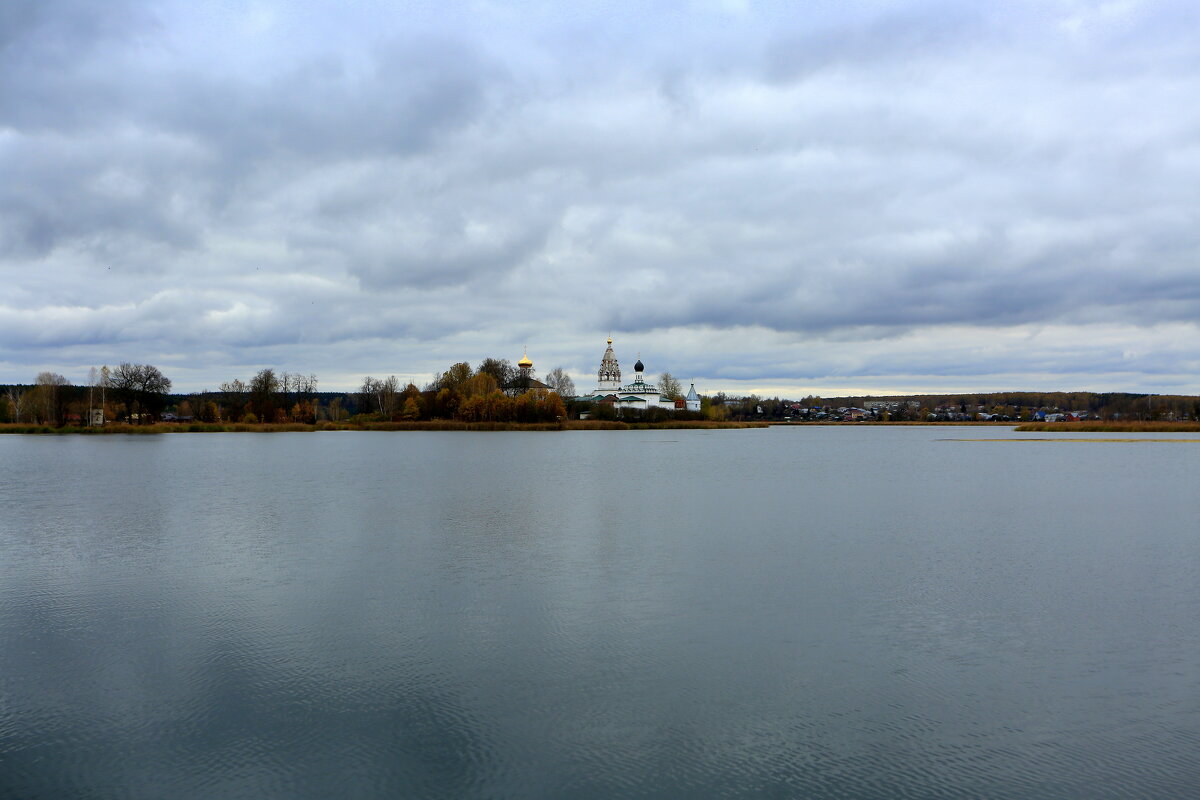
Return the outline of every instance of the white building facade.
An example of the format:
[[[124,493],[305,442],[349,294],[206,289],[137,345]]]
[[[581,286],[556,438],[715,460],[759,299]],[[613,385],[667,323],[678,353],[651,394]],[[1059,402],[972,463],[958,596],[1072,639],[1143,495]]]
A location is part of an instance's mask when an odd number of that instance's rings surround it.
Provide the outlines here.
[[[624,409],[629,408],[642,409],[659,408],[672,411],[677,410],[676,401],[663,397],[657,385],[646,383],[643,364],[639,356],[634,366],[634,380],[628,384],[622,384],[620,367],[612,346],[612,340],[610,336],[597,375],[598,379],[596,387],[590,394],[580,398],[597,402],[609,399],[615,407]],[[689,410],[700,411],[700,401],[693,384],[685,401],[685,407]]]

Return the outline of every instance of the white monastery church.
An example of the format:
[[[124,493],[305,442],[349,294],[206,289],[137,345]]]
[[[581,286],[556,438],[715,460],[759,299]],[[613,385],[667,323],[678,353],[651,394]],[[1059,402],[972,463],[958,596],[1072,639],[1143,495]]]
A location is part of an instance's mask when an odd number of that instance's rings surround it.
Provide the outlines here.
[[[589,394],[578,399],[596,402],[608,400],[619,408],[635,408],[639,409],[660,408],[674,411],[678,408],[675,401],[662,396],[658,387],[653,384],[645,382],[644,367],[640,357],[634,365],[634,381],[629,384],[622,385],[620,368],[612,346],[612,339],[610,336],[599,368],[597,387]],[[684,408],[689,411],[700,411],[701,403],[693,383],[684,401]]]

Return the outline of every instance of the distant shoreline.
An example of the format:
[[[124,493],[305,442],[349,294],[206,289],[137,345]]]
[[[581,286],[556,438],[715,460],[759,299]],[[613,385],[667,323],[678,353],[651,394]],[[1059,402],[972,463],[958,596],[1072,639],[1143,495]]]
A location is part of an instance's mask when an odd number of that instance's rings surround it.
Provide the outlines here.
[[[0,434],[69,435],[138,435],[194,433],[262,433],[348,431],[398,432],[403,431],[462,431],[466,432],[620,430],[681,429],[745,429],[756,428],[934,426],[1006,427],[1018,432],[1080,433],[1085,432],[1200,432],[1200,422],[1028,422],[1024,423],[984,421],[802,422],[671,420],[650,423],[594,420],[571,420],[553,423],[469,422],[452,420],[353,423],[341,422],[259,424],[243,423],[160,423],[146,425],[112,424],[101,427],[55,426],[11,423],[0,424]]]
[[[158,423],[145,425],[114,424],[98,427],[33,425],[9,423],[0,425],[0,434],[75,435],[146,435],[192,433],[265,433],[343,431],[473,431],[477,432],[603,430],[680,429],[741,429],[770,427],[766,422],[668,420],[650,423],[592,420],[571,420],[554,423],[468,422],[451,420],[428,421],[352,423],[319,422],[313,425],[298,423],[264,424],[236,423]]]

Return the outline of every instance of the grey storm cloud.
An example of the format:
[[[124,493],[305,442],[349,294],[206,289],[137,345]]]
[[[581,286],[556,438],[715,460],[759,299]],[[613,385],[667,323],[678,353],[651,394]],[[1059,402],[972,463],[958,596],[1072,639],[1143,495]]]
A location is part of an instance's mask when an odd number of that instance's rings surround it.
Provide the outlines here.
[[[18,382],[47,367],[75,376],[91,364],[127,360],[159,362],[181,386],[214,385],[258,364],[325,373],[335,385],[369,372],[430,373],[453,361],[540,351],[587,381],[605,333],[662,356],[664,369],[754,388],[862,380],[886,387],[972,376],[1087,381],[1126,389],[1185,377],[1198,352],[1179,345],[1200,318],[1196,187],[1200,178],[1200,48],[1188,33],[1199,19],[1189,4],[1061,0],[991,4],[928,2],[796,6],[782,3],[578,4],[569,9],[493,3],[404,7],[371,2],[337,9],[313,3],[16,2],[0,5],[0,378]]]

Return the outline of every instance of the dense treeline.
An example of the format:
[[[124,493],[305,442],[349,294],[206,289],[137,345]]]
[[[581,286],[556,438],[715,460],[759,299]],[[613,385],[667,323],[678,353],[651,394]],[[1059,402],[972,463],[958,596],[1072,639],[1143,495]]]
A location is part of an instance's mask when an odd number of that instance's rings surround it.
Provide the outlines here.
[[[87,386],[73,386],[61,375],[50,372],[41,372],[33,385],[11,385],[0,387],[0,422],[24,422],[60,426],[68,424],[91,424],[101,418],[93,416],[104,413],[104,419],[120,419],[133,422],[148,422],[158,417],[170,401],[169,393],[172,383],[158,368],[151,365],[123,363],[115,368],[91,369]]]
[[[555,391],[531,388],[531,379],[523,376],[505,360],[488,358],[475,369],[465,362],[457,362],[422,390],[410,383],[401,390],[395,375],[383,380],[367,376],[360,387],[358,404],[360,415],[369,420],[414,421],[435,419],[468,422],[505,422],[532,423],[556,421],[567,417],[563,398]]]
[[[273,424],[334,422],[366,423],[447,420],[470,422],[510,422],[527,423],[555,421],[566,415],[562,399],[556,392],[524,390],[516,370],[504,360],[485,359],[476,370],[464,361],[454,365],[433,382],[422,389],[411,383],[403,385],[395,375],[384,378],[366,376],[357,392],[345,393],[319,392],[317,376],[274,372],[271,368],[262,370],[248,381],[235,380],[221,385],[219,392],[199,392],[178,403],[178,420],[195,416],[201,422],[269,423]]]
[[[455,363],[422,388],[390,378],[365,377],[357,392],[320,392],[317,376],[263,369],[245,381],[235,378],[215,390],[171,395],[172,381],[153,365],[124,363],[89,371],[87,386],[71,385],[63,375],[42,371],[33,384],[0,386],[0,422],[60,427],[119,422],[139,426],[161,421],[225,424],[397,423],[442,420],[473,424],[492,423],[534,424],[586,416],[601,422],[660,422],[671,419],[685,421],[839,419],[844,408],[868,410],[865,420],[915,422],[988,418],[1016,422],[1040,419],[1039,413],[1066,412],[1088,419],[1128,421],[1176,421],[1200,419],[1200,396],[1073,392],[1009,392],[888,396],[806,397],[799,401],[755,396],[732,398],[722,394],[701,398],[701,411],[633,410],[572,400],[575,388],[563,369],[550,370],[543,385],[504,359],[485,358],[475,369],[465,362]]]
[[[424,389],[411,383],[402,386],[396,377],[378,378],[367,376],[356,393],[319,392],[317,376],[263,369],[247,380],[235,379],[222,384],[217,391],[170,395],[171,381],[154,366],[124,363],[113,369],[92,370],[87,386],[71,386],[63,376],[47,372],[40,374],[34,384],[0,387],[0,422],[55,426],[112,423],[143,425],[159,422],[280,425],[354,422],[365,423],[451,420],[468,423],[547,423],[564,419],[567,413],[562,396],[511,365],[507,360],[488,358],[475,369],[465,362],[454,364]],[[573,394],[574,388],[565,372],[559,368],[547,376],[552,385]]]
[[[222,421],[286,423],[350,422],[363,423],[450,420],[476,423],[493,422],[538,423],[556,421],[566,416],[564,402],[557,392],[531,388],[532,381],[504,359],[485,358],[475,370],[466,362],[456,363],[423,389],[412,383],[403,385],[395,375],[384,378],[366,376],[357,392],[341,394],[317,392],[317,377],[262,370],[248,382],[234,381],[222,385],[214,397],[203,393],[188,406],[202,408],[202,421]],[[561,369],[554,371],[562,386],[573,392],[569,379]]]
[[[202,392],[177,405],[177,417],[197,416],[202,422],[285,423],[290,422],[312,424],[318,419],[318,406],[316,400],[318,381],[317,376],[285,372],[276,373],[275,369],[263,368],[246,382],[236,379],[222,384],[216,393]]]

